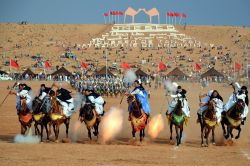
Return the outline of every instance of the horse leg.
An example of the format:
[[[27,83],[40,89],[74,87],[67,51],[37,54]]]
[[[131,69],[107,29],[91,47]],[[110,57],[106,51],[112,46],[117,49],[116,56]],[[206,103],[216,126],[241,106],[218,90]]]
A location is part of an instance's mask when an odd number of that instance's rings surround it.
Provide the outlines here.
[[[224,120],[222,120],[221,123],[222,128],[223,132],[224,137],[226,134],[226,132]]]
[[[212,130],[212,144],[215,145],[215,131],[214,133],[215,127],[213,127]]]
[[[208,147],[208,139],[211,129],[212,128],[207,128],[205,135],[206,141],[206,147]]]
[[[230,135],[232,139],[233,138],[234,138],[233,132],[233,128],[231,127]]]
[[[60,142],[58,141],[59,133],[59,128],[60,126],[57,122],[56,127],[56,142]]]
[[[43,124],[39,125],[41,126],[41,132],[40,136],[41,138],[41,142],[43,142]]]
[[[176,138],[177,146],[179,146],[179,139],[180,135],[179,137],[178,127],[179,126],[175,125],[176,134]]]
[[[183,131],[183,124],[181,124],[180,129],[180,133],[179,144],[181,144],[182,135]]]
[[[173,123],[171,121],[170,126],[170,140],[172,140],[172,129]]]
[[[230,130],[231,130],[229,126],[227,126],[227,133],[228,134],[224,135],[225,139],[228,139],[229,138]]]
[[[69,120],[67,118],[65,122],[64,122],[66,129],[66,138],[68,138],[68,134],[69,126]]]
[[[235,138],[235,139],[239,139],[241,131],[241,126],[239,125],[236,129],[238,130],[238,134]]]
[[[44,125],[46,132],[47,136],[47,140],[49,140],[49,133],[47,124]]]
[[[200,120],[201,130],[201,145],[203,148],[204,144],[204,127],[201,121]]]
[[[140,142],[142,142],[142,139],[143,135],[142,130],[140,130]]]
[[[88,132],[88,136],[90,140],[92,140],[91,133],[91,129],[89,128],[87,128]]]
[[[132,132],[132,136],[134,141],[135,139],[135,134],[136,132],[133,127]]]

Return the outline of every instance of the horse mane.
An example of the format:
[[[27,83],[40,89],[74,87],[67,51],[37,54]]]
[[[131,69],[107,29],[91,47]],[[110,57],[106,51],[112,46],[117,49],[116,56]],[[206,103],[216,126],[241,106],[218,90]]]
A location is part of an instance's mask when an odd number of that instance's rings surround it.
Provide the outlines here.
[[[92,119],[94,115],[93,110],[95,107],[93,105],[89,104],[85,104],[81,109],[80,107],[79,117],[81,117],[87,120],[91,120]]]
[[[242,99],[238,99],[236,103],[232,108],[233,109],[229,110],[229,116],[235,119],[236,119],[240,118],[242,113],[243,113],[245,104],[243,100]]]

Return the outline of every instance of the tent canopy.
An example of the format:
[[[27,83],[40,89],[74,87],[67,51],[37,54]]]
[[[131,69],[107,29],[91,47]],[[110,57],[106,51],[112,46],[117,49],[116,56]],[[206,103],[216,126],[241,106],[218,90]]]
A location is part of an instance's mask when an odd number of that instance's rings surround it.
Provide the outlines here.
[[[147,74],[143,71],[140,69],[138,69],[135,73],[138,78],[138,76],[141,77],[148,77],[148,74]]]
[[[166,75],[168,76],[181,77],[189,77],[184,73],[177,67],[175,68]]]
[[[106,76],[106,66],[103,67],[98,71],[95,73],[95,76]],[[110,71],[108,69],[108,76],[114,76],[114,74]]]
[[[23,76],[24,78],[27,73],[29,76],[35,76],[36,74],[29,69],[31,68],[27,68],[22,74],[22,78]]]
[[[206,72],[201,75],[202,78],[209,77],[217,76],[218,77],[224,77],[224,75],[219,72],[218,71],[213,68],[215,67],[213,67]]]
[[[55,75],[59,75],[72,76],[72,73],[71,73],[66,69],[63,67],[61,67],[61,68],[51,74],[52,76]]]

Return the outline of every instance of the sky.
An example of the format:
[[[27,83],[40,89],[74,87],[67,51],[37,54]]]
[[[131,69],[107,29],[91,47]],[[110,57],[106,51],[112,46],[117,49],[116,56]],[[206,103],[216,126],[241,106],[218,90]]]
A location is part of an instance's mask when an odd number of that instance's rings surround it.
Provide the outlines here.
[[[186,13],[187,15],[185,22],[192,25],[221,25],[244,26],[250,26],[250,0],[0,0],[0,22],[15,22],[28,21],[29,23],[42,24],[104,24],[104,19],[103,14],[111,10],[116,11],[125,11],[128,7],[132,7],[136,10],[140,8],[144,8],[148,10],[155,7],[159,10],[161,23],[165,23],[165,16],[167,11],[170,11],[182,13]],[[135,22],[139,23],[142,22],[148,22],[149,20],[145,13],[141,12],[135,18]],[[158,19],[154,18],[153,21],[156,23]],[[130,17],[127,21],[131,21]]]

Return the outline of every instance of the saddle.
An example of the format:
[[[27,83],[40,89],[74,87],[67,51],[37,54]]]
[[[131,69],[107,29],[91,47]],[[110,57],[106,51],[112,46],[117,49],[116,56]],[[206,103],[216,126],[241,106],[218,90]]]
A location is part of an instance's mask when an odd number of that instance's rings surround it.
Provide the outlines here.
[[[213,119],[208,119],[210,118],[206,117],[208,110],[208,109],[204,111],[202,115],[202,117],[205,123],[211,127],[215,126],[217,123],[217,119],[215,114],[213,115]]]
[[[19,119],[21,122],[28,123],[32,120],[32,114],[30,113],[25,114],[27,115],[19,114]]]
[[[33,117],[36,122],[37,121],[38,121],[45,116],[45,114],[41,112],[37,114],[34,114]]]
[[[140,112],[142,112],[142,116],[138,118],[134,117],[131,113],[131,124],[133,128],[134,128],[136,132],[141,130],[144,129],[145,129],[146,125],[147,118],[146,114],[142,111]]]

